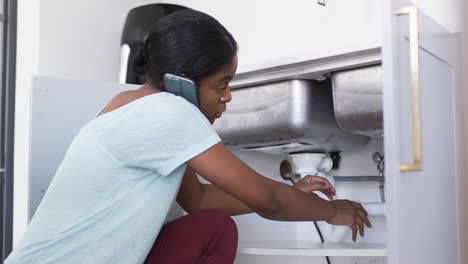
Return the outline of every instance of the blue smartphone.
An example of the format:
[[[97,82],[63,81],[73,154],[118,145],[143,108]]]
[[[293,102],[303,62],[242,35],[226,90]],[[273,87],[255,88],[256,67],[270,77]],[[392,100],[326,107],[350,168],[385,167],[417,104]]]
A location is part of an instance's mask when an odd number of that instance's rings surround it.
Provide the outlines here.
[[[198,101],[197,88],[195,84],[192,80],[188,78],[166,73],[163,77],[164,78],[165,90],[168,92],[184,98],[193,104],[197,107],[199,107]]]

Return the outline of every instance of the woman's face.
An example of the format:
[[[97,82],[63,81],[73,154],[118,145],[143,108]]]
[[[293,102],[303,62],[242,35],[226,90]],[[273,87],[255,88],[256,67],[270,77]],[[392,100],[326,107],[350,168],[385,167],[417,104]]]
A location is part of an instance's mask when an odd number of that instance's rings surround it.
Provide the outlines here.
[[[201,112],[207,117],[212,125],[216,119],[219,118],[226,109],[226,104],[232,100],[229,84],[235,73],[237,68],[237,55],[232,60],[232,61],[224,66],[217,72],[201,80],[199,84],[198,92],[199,104]]]

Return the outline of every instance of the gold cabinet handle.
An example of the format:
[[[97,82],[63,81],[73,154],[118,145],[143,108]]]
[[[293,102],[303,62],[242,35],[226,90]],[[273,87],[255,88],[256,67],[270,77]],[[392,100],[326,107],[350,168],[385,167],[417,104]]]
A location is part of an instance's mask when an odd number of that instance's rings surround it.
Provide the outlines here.
[[[409,15],[409,35],[410,57],[411,82],[413,101],[412,111],[413,111],[412,117],[413,125],[413,163],[409,164],[400,164],[400,171],[415,171],[422,170],[422,157],[421,134],[421,123],[420,100],[420,80],[419,49],[419,43],[418,10],[415,6],[406,6],[398,9],[396,15]]]

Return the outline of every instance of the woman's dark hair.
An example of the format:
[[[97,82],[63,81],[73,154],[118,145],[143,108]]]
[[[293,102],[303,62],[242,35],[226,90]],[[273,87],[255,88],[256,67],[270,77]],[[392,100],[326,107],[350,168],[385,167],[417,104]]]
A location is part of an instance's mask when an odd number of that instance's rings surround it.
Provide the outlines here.
[[[153,26],[142,44],[134,51],[136,52],[133,66],[135,71],[146,76],[146,81],[149,81],[153,86],[164,89],[163,76],[165,73],[178,74],[182,73],[187,77],[193,80],[198,84],[201,79],[219,70],[224,66],[232,61],[237,52],[237,43],[229,32],[214,18],[204,13],[194,10],[188,9],[175,12],[164,17],[157,21]]]

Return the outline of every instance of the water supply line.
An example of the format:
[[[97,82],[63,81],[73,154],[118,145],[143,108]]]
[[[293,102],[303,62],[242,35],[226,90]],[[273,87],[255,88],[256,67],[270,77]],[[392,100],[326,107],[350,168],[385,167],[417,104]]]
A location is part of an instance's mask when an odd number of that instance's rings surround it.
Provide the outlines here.
[[[379,153],[380,152],[375,152],[373,155],[373,160],[377,165],[377,169],[379,172],[380,181],[379,182],[379,186],[381,198],[381,202],[384,203],[385,201],[384,184],[385,180],[384,175],[384,156]]]

